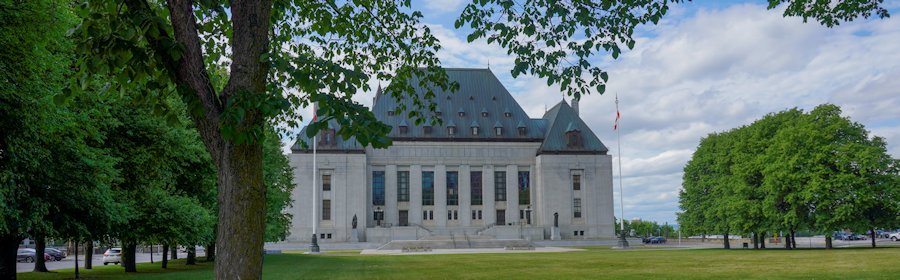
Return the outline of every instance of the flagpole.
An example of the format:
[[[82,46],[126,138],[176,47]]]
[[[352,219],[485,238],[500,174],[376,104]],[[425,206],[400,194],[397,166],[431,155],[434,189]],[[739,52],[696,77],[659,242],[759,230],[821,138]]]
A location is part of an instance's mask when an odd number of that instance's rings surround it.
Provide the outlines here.
[[[626,235],[624,225],[625,216],[624,215],[624,206],[623,193],[622,176],[621,153],[621,148],[620,133],[618,129],[619,109],[619,102],[617,92],[615,101],[617,117],[616,115],[616,125],[615,127],[617,139],[618,159],[620,198],[620,239],[618,243],[618,247],[623,248],[628,248],[629,246],[625,236]]]
[[[312,185],[313,193],[312,197],[313,201],[312,205],[313,207],[311,212],[312,214],[312,235],[310,247],[310,253],[319,253],[319,247],[317,243],[317,227],[318,223],[317,208],[318,196],[317,189],[318,191],[317,178],[317,160],[316,156],[317,140],[317,132],[313,137],[313,183]],[[314,103],[313,107],[314,111],[313,119],[311,124],[317,122],[317,107]]]

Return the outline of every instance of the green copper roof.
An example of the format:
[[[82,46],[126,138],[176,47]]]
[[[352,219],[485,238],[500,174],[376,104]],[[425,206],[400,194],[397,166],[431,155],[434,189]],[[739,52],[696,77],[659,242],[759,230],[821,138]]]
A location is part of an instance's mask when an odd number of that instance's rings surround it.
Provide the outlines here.
[[[574,110],[564,101],[562,101],[546,112],[543,118],[548,121],[549,127],[546,131],[545,138],[538,153],[573,153],[582,152],[605,153],[609,150],[587,126]],[[576,131],[580,132],[582,143],[581,147],[569,147],[566,136],[566,132]]]
[[[437,107],[435,112],[456,112],[448,114],[438,114],[443,121],[443,125],[434,125],[429,134],[425,134],[424,128],[430,124],[417,125],[403,113],[393,112],[399,105],[395,99],[378,91],[372,110],[378,120],[394,128],[388,135],[395,141],[486,141],[515,142],[519,141],[542,142],[539,153],[604,153],[608,150],[568,104],[561,102],[546,112],[542,118],[531,119],[507,90],[489,69],[470,69],[450,68],[446,70],[450,80],[457,82],[460,86],[456,94],[438,90],[433,100]],[[334,149],[341,151],[358,151],[365,150],[353,139],[343,140],[337,137]],[[578,130],[583,138],[583,146],[579,148],[567,148],[565,135],[567,131]],[[502,129],[500,135],[493,131],[481,132],[474,136],[470,127]],[[413,87],[420,96],[425,94],[418,81],[412,80]],[[453,135],[448,134],[448,127],[457,127],[458,124],[469,125],[463,129],[457,129]],[[297,140],[311,143],[305,138],[305,126]],[[411,99],[400,100],[409,108],[414,108]],[[295,151],[309,151],[296,144],[291,148]],[[407,126],[406,133],[401,134],[398,127]],[[519,128],[525,128],[525,135],[519,135]],[[337,123],[331,122],[328,127],[337,128]]]

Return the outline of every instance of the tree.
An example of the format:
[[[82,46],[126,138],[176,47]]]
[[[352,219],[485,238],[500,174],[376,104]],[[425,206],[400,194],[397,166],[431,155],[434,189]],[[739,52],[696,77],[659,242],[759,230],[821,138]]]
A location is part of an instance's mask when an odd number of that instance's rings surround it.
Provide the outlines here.
[[[266,195],[263,180],[262,151],[265,123],[275,117],[294,127],[300,118],[290,109],[319,102],[318,115],[324,118],[308,126],[308,134],[314,134],[334,118],[341,125],[337,133],[347,140],[352,136],[364,146],[386,147],[389,127],[378,122],[366,108],[350,99],[357,89],[369,89],[365,82],[371,78],[393,81],[385,91],[394,98],[413,97],[415,106],[407,114],[418,122],[438,121],[421,111],[435,109],[432,88],[454,89],[435,56],[440,44],[420,22],[420,12],[408,11],[409,3],[383,0],[353,1],[214,1],[171,0],[164,4],[150,0],[96,1],[85,0],[75,5],[82,24],[72,33],[78,40],[80,78],[63,97],[86,87],[83,77],[104,76],[108,80],[103,89],[136,95],[140,101],[177,93],[189,105],[192,119],[216,167],[219,191],[216,278],[260,278]],[[488,0],[468,5],[456,25],[470,24],[473,30],[469,41],[488,36],[489,43],[497,43],[518,56],[513,75],[528,71],[560,85],[577,98],[593,87],[602,93],[607,74],[584,59],[604,49],[616,57],[621,51],[620,43],[633,47],[632,31],[639,23],[656,22],[668,10],[668,0],[616,1],[530,1],[518,8],[513,1]],[[790,14],[821,19],[826,25],[875,13],[884,18],[887,14],[878,2],[870,5],[791,5]],[[224,90],[214,91],[208,70],[215,65],[231,68]],[[579,58],[575,66],[562,67],[570,57]],[[498,24],[490,21],[498,18],[511,24]],[[583,80],[582,73],[592,76],[591,82]],[[284,88],[300,93],[286,95]],[[770,1],[773,7],[784,1]],[[413,94],[417,88],[425,92]]]

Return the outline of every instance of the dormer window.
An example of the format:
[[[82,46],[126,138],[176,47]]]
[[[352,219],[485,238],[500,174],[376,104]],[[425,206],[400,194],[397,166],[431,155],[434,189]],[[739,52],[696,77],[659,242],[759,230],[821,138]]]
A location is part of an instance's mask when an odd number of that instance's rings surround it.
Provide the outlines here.
[[[326,129],[322,131],[318,141],[320,146],[326,146],[324,147],[332,146],[336,145],[335,136],[335,130],[333,129]]]
[[[572,148],[580,148],[583,146],[582,139],[580,133],[580,131],[576,130],[574,131],[570,131],[566,133],[567,145],[567,147]]]
[[[485,109],[487,108],[483,108],[481,111],[481,116],[484,117],[488,117],[488,115],[489,115],[487,110]]]
[[[474,127],[470,128],[472,129],[472,135],[475,136],[479,135],[479,127]]]
[[[504,116],[508,118],[512,117],[512,114],[510,112],[506,112],[505,111]]]
[[[575,125],[571,123],[567,127],[565,136],[566,136],[567,147],[572,148],[579,148],[583,147],[582,136],[581,138],[580,129]]]
[[[406,135],[408,132],[408,127],[406,126],[400,126],[399,129],[399,133],[402,135]]]
[[[390,116],[394,116],[395,114],[396,113],[392,110],[388,110],[390,111],[387,111],[387,115]]]
[[[498,136],[502,136],[502,127],[495,127],[495,135]]]
[[[451,126],[449,127],[448,128],[448,135],[452,136],[456,134],[456,127]]]
[[[424,134],[427,135],[431,135],[432,133],[432,126],[424,126],[423,129]]]
[[[521,136],[525,136],[527,132],[526,129],[526,127],[520,127],[516,129],[518,130],[518,135]]]
[[[458,116],[461,117],[465,117],[465,110],[464,112],[463,108],[460,108],[458,111]]]

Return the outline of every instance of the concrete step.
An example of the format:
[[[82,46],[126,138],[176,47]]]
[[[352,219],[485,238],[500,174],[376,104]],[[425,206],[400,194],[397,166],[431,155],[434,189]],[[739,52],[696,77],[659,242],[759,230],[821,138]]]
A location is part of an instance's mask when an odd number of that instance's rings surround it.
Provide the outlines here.
[[[406,248],[450,249],[479,248],[501,248],[514,247],[518,248],[525,247],[538,247],[529,241],[521,239],[471,239],[467,240],[463,238],[458,238],[454,240],[397,240],[391,241],[380,247],[378,250],[402,250]]]

